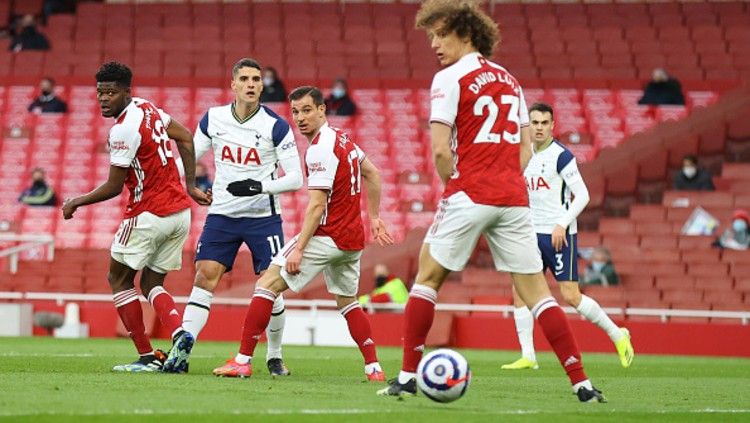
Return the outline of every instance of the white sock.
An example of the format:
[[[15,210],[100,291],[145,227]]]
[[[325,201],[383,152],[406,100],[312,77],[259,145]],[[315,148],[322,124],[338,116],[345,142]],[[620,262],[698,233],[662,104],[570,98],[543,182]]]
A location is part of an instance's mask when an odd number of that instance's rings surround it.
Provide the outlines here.
[[[196,340],[201,331],[205,326],[208,319],[213,294],[207,290],[193,286],[191,293],[183,315],[183,320],[182,327],[187,331],[192,334]]]
[[[624,336],[622,332],[619,328],[606,314],[598,303],[593,299],[585,295],[582,295],[581,301],[576,309],[578,313],[585,317],[585,318],[605,331],[613,342],[616,342]]]
[[[247,364],[251,361],[252,357],[239,353],[235,356],[235,362],[242,365]]]
[[[406,384],[407,383],[411,380],[416,378],[416,373],[401,371],[400,372],[398,378],[398,383],[402,384]]]
[[[282,358],[282,340],[286,317],[283,297],[280,293],[276,298],[273,306],[270,320],[266,329],[266,333],[268,341],[267,346],[267,353],[266,360],[269,360],[273,358]]]
[[[534,319],[529,309],[526,306],[514,309],[514,317],[515,325],[523,357],[531,361],[536,362],[535,352],[533,340]]]
[[[581,387],[585,387],[589,390],[593,390],[593,387],[589,379],[587,379],[574,385],[572,387],[574,393],[577,393],[580,388]]]
[[[365,374],[370,374],[376,371],[381,372],[382,372],[382,369],[379,363],[380,362],[372,362],[374,363],[366,364],[365,367]]]

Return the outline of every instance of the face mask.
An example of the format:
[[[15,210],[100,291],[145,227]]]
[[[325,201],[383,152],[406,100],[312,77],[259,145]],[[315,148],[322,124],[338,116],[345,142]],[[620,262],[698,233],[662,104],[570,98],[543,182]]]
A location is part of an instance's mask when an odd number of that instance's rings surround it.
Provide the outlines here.
[[[737,219],[733,221],[732,227],[735,233],[741,233],[747,231],[748,227],[746,221],[741,219]]]
[[[387,281],[387,276],[377,276],[375,279],[376,283],[376,287],[380,287],[384,285]]]
[[[592,269],[597,272],[601,272],[601,271],[606,264],[605,262],[592,261],[591,264]]]
[[[264,76],[263,81],[264,86],[269,86],[273,85],[275,81],[274,78],[270,77],[265,77]]]
[[[683,167],[683,173],[687,178],[691,178],[694,177],[697,172],[697,169],[694,167]]]
[[[41,94],[44,96],[48,96],[53,92],[50,90],[41,90]]]
[[[334,98],[339,99],[344,97],[346,93],[345,89],[338,87],[334,88],[333,88],[331,93]]]

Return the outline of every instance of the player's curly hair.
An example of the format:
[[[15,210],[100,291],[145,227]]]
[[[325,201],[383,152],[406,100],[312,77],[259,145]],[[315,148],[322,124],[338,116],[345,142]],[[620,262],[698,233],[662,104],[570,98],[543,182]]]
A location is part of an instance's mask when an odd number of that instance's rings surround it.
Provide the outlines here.
[[[95,76],[97,82],[116,82],[119,86],[127,88],[131,86],[132,80],[132,70],[126,65],[115,61],[111,61],[103,64],[99,69]]]
[[[436,30],[443,35],[454,32],[460,37],[469,37],[474,47],[485,57],[491,57],[494,49],[500,40],[500,34],[497,25],[480,7],[482,0],[427,0],[422,5],[416,15],[415,28],[428,30],[435,25],[442,25]]]

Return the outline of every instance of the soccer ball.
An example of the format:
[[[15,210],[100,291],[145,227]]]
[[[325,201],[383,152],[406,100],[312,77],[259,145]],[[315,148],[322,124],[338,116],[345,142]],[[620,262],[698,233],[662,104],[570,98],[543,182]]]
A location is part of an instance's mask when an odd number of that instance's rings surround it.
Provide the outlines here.
[[[464,395],[470,383],[471,375],[468,363],[462,355],[455,351],[448,349],[438,349],[424,356],[418,365],[417,374],[417,385],[424,394],[433,401],[445,403],[455,401]]]

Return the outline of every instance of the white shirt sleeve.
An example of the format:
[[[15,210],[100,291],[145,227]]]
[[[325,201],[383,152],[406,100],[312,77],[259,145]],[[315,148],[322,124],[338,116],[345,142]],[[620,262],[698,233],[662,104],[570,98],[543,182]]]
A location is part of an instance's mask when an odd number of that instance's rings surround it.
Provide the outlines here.
[[[430,122],[439,122],[452,127],[454,125],[458,110],[458,104],[460,92],[459,84],[457,79],[453,78],[453,73],[442,71],[437,73],[433,79],[431,90],[431,111]]]
[[[573,200],[566,212],[557,223],[564,228],[567,228],[574,219],[584,210],[590,199],[588,191],[577,166],[575,159],[572,159],[560,172],[560,176],[571,191],[573,195]]]
[[[332,189],[334,179],[339,161],[332,151],[326,149],[319,143],[312,146],[307,150],[306,159],[306,163],[308,175],[308,189],[319,189],[328,190]]]
[[[135,158],[141,141],[139,132],[134,130],[129,130],[124,124],[116,124],[111,128],[108,141],[110,153],[110,163],[115,166],[127,168],[130,167],[132,162]]]
[[[211,148],[212,142],[211,138],[208,134],[208,118],[209,112],[207,111],[202,118],[199,123],[194,133],[193,137],[194,147],[196,155],[196,160],[198,160]]]
[[[519,119],[520,127],[525,127],[530,125],[530,119],[528,110],[522,88],[519,87]]]
[[[279,163],[284,171],[284,175],[278,179],[274,180],[269,179],[262,182],[262,192],[275,195],[280,193],[299,190],[303,183],[303,179],[299,156],[279,159]]]
[[[170,124],[172,120],[172,119],[171,115],[170,115],[163,110],[159,108],[157,108],[159,114],[164,125],[164,128],[167,128]]]
[[[356,150],[358,155],[358,159],[359,163],[362,163],[367,156],[361,148],[355,143],[354,144],[355,150]]]

